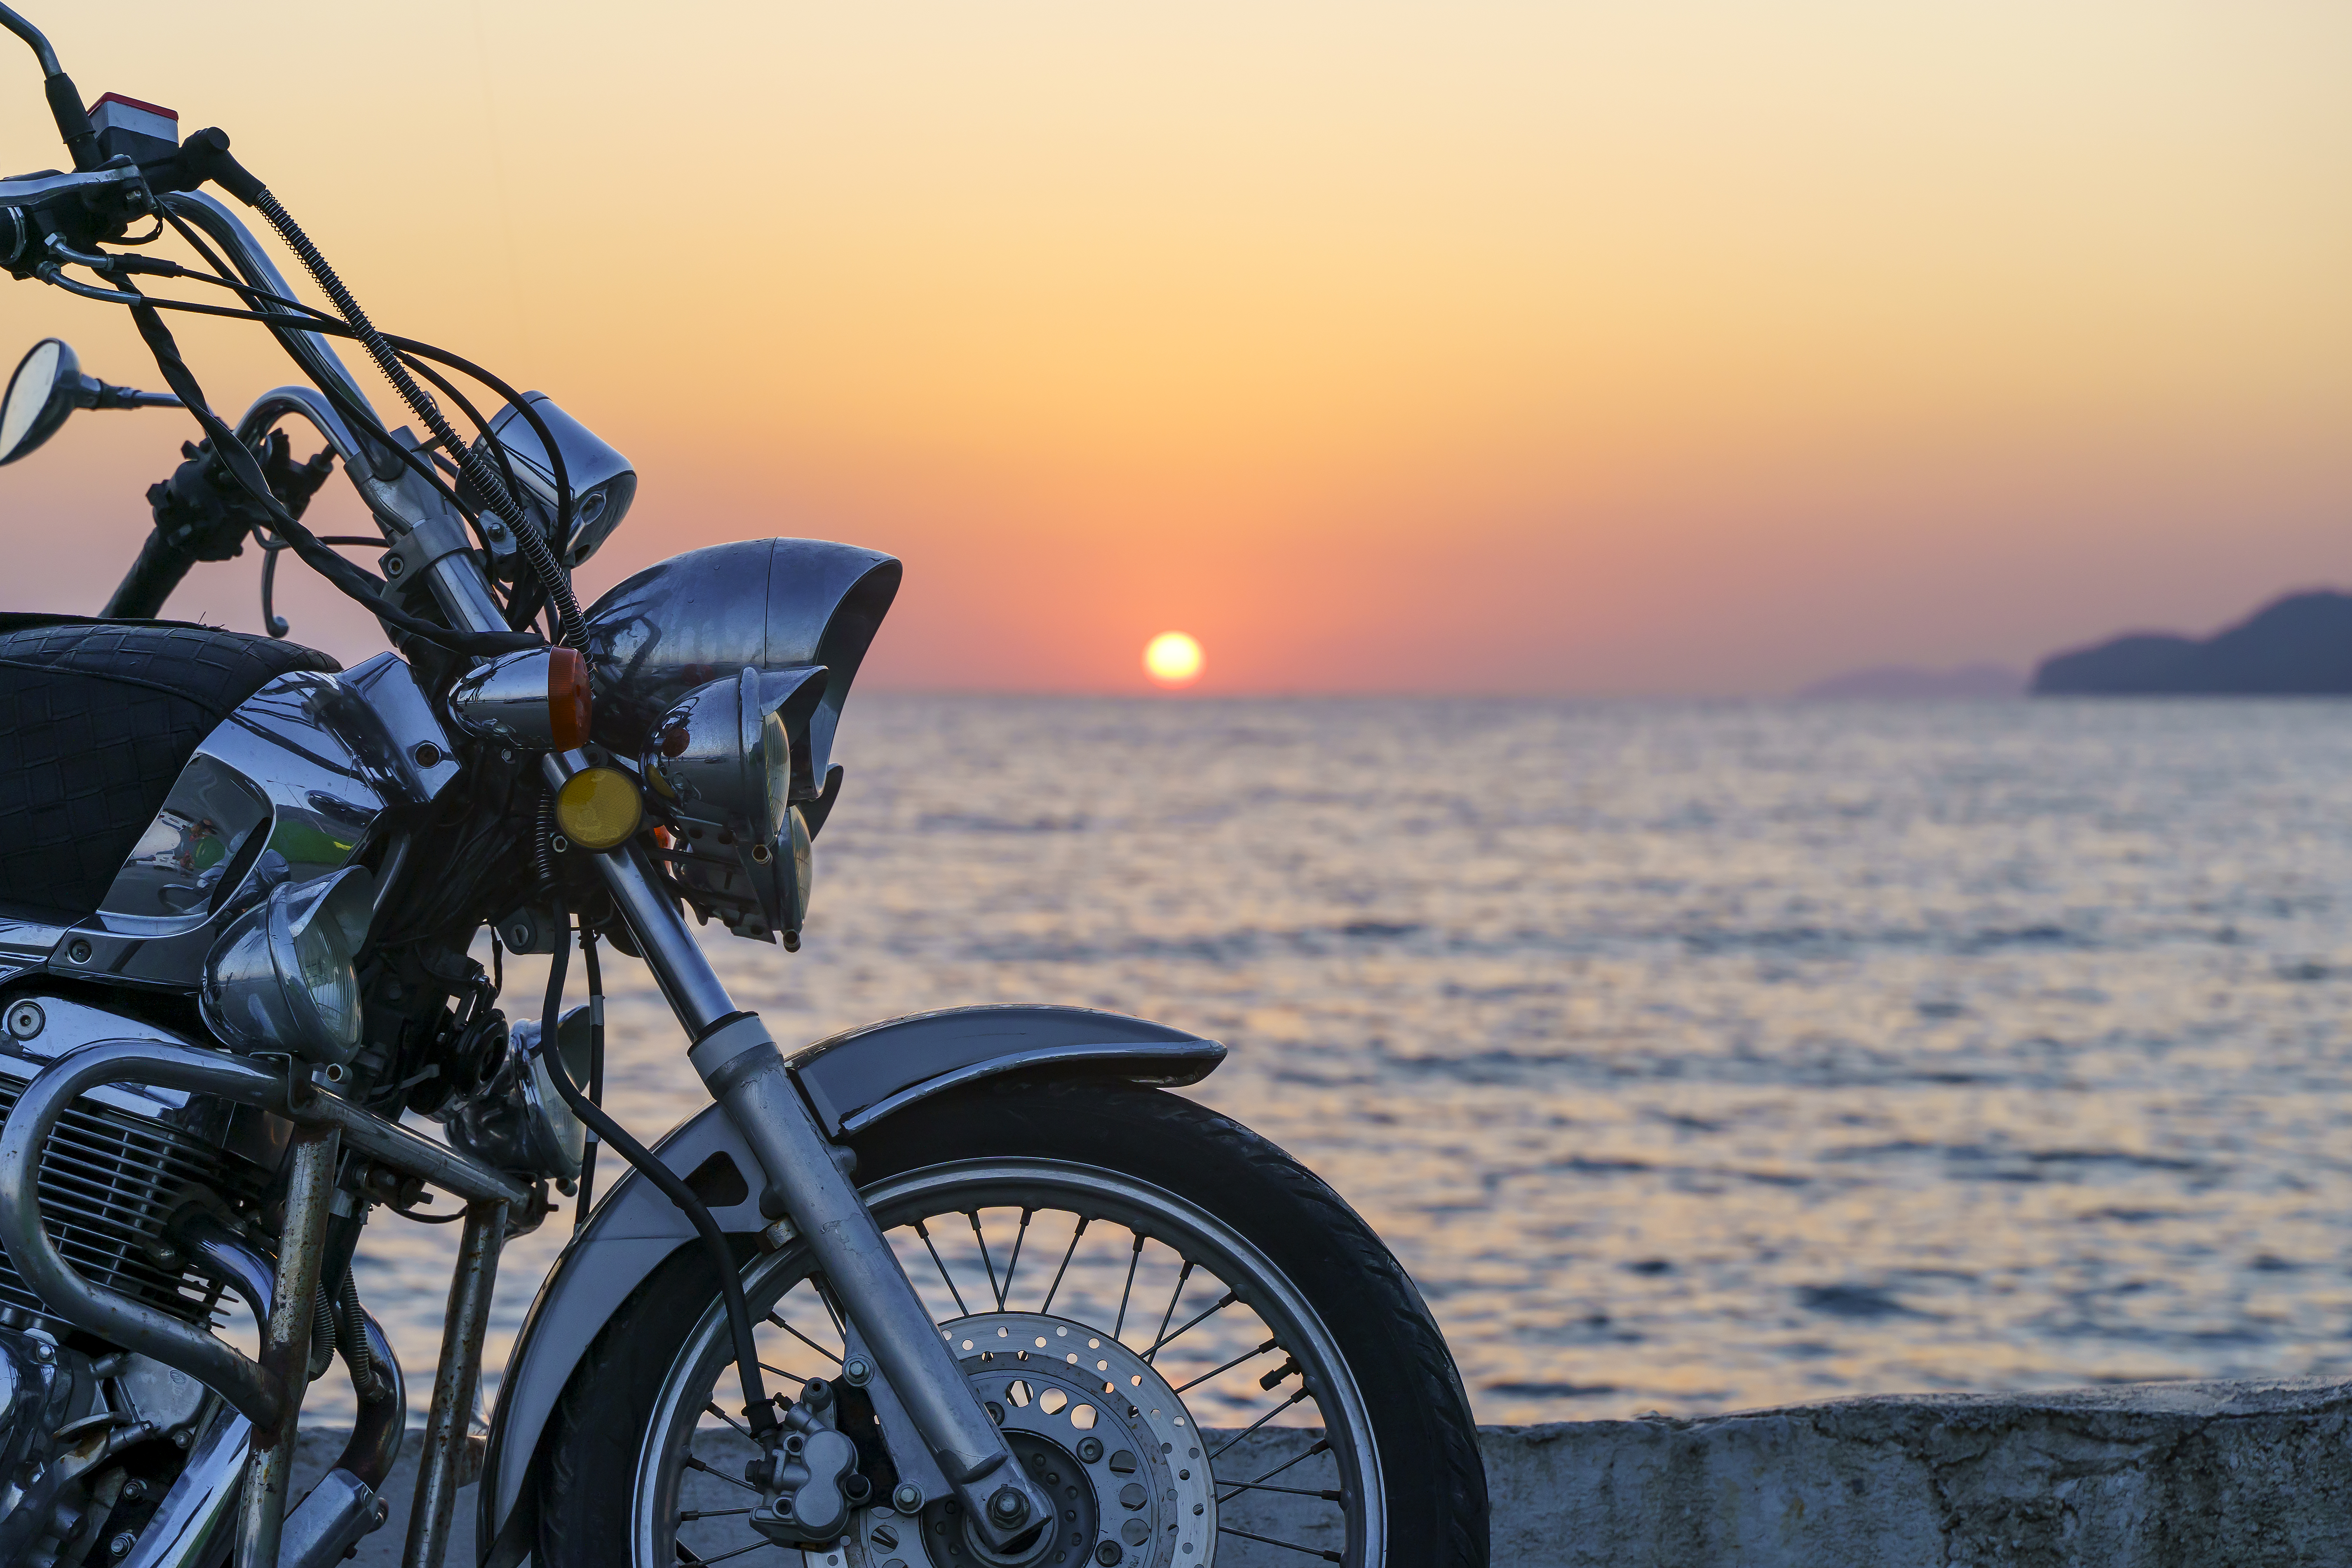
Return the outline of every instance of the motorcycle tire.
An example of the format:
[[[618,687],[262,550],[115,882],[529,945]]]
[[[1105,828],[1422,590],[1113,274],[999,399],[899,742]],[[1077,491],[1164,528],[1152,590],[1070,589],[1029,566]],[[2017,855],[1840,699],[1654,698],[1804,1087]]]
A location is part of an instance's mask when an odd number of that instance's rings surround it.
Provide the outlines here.
[[[1371,1230],[1325,1182],[1244,1126],[1180,1096],[1117,1082],[999,1079],[916,1104],[856,1139],[856,1178],[936,1316],[1039,1479],[1075,1468],[1058,1544],[1034,1559],[1041,1568],[1117,1563],[1127,1568],[1193,1568],[1318,1558],[1361,1568],[1481,1568],[1487,1561],[1487,1495],[1470,1406],[1442,1335],[1409,1277]],[[721,1405],[739,1389],[709,1254],[687,1246],[646,1280],[592,1342],[552,1416],[538,1470],[536,1563],[543,1568],[662,1568],[737,1555],[748,1568],[801,1561],[751,1531],[745,1517],[761,1500],[737,1477],[751,1448]],[[803,1250],[745,1257],[743,1284],[762,1331],[762,1363],[802,1360],[836,1379],[844,1344],[832,1306]],[[847,1557],[817,1546],[806,1562],[966,1568],[1020,1559],[989,1555],[948,1498],[895,1512],[886,1483],[850,1519]],[[1165,1369],[1185,1353],[1187,1368],[1237,1348],[1239,1365],[1186,1382],[1208,1391],[1185,1402]],[[1024,1257],[1049,1257],[1075,1227],[1040,1311],[1026,1309],[1045,1266],[1014,1282]],[[1171,1263],[1180,1266],[1165,1310],[1150,1326]],[[1118,1326],[1102,1333],[1123,1263]],[[1226,1288],[1213,1302],[1191,1283],[1204,1277]],[[684,1508],[717,1489],[727,1509]],[[1245,1442],[1232,1439],[1245,1415],[1258,1426]],[[1213,1331],[1178,1352],[1197,1322]],[[781,1404],[802,1387],[771,1384]],[[1102,1421],[1100,1436],[1068,1423]]]

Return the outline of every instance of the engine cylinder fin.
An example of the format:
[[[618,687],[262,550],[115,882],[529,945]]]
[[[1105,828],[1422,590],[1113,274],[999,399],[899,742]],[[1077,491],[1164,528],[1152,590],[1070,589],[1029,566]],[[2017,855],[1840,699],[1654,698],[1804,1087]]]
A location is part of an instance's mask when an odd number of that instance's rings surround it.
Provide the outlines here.
[[[45,1226],[65,1261],[86,1279],[192,1323],[218,1320],[219,1291],[210,1281],[184,1268],[166,1247],[166,1223],[199,1192],[238,1208],[258,1205],[267,1180],[257,1166],[164,1122],[86,1098],[64,1113],[44,1151],[37,1177]],[[44,1306],[4,1256],[0,1256],[0,1305],[41,1313]],[[13,1109],[25,1086],[22,1079],[0,1072],[0,1118]]]

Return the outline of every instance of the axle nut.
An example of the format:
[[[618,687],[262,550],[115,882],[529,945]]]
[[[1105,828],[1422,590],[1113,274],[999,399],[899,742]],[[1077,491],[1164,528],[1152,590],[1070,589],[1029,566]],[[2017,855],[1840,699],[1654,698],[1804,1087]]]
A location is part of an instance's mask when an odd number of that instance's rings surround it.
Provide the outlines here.
[[[997,1489],[989,1500],[989,1510],[992,1520],[1002,1525],[1018,1524],[1028,1516],[1030,1510],[1029,1500],[1018,1488],[1008,1485]]]

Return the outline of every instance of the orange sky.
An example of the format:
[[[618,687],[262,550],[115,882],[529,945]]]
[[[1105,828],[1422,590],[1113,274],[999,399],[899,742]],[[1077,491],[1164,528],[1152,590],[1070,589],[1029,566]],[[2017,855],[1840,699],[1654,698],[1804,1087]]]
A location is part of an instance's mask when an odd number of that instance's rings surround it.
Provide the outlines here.
[[[773,531],[826,534],[901,553],[908,584],[868,669],[896,686],[1144,690],[1143,643],[1179,627],[1208,648],[1204,689],[1773,692],[1858,663],[2032,658],[2127,626],[2211,627],[2284,588],[2352,578],[2352,10],[2335,3],[1894,5],[1820,0],[1475,3],[667,5],[469,2],[319,8],[36,5],[86,94],[114,89],[225,127],[388,328],[444,343],[551,394],[637,462],[639,506],[583,587],[690,545]],[[0,606],[95,609],[132,552],[185,421],[149,413],[87,416],[0,480],[8,554]],[[55,331],[108,378],[153,385],[152,368],[110,310],[22,284],[0,291],[0,354]],[[180,335],[225,414],[286,373],[252,329],[194,325]],[[57,158],[30,56],[0,58],[0,161],[29,169]],[[252,559],[202,570],[172,609],[253,626]],[[298,584],[295,633],[350,656],[373,646],[329,594]]]

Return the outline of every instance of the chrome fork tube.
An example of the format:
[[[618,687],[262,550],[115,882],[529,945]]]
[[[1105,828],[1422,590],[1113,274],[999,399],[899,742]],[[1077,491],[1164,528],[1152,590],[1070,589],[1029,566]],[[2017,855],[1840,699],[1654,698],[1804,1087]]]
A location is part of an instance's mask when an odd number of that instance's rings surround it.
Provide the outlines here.
[[[1002,1545],[1055,1518],[1052,1500],[1031,1481],[1011,1453],[789,1075],[781,1053],[756,1016],[737,1011],[674,903],[662,892],[641,849],[628,847],[593,858],[667,999],[696,1041],[689,1060],[752,1151],[845,1311],[866,1340],[936,1460],[991,1542]],[[556,786],[585,759],[550,757],[546,776]]]
[[[285,1392],[276,1419],[255,1432],[240,1508],[238,1568],[278,1568],[302,1393],[308,1383],[310,1336],[340,1134],[330,1126],[299,1128],[294,1137],[274,1292],[259,1361],[264,1374]]]
[[[736,1007],[661,887],[642,847],[629,844],[595,857],[597,868],[632,932],[640,935],[640,951],[660,990],[691,1038],[698,1038]],[[560,787],[562,779],[587,763],[576,752],[562,760],[571,764],[559,773],[553,759],[548,771],[551,787]]]

